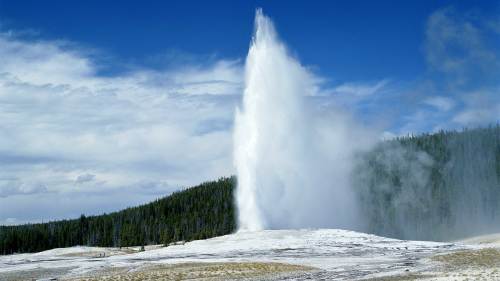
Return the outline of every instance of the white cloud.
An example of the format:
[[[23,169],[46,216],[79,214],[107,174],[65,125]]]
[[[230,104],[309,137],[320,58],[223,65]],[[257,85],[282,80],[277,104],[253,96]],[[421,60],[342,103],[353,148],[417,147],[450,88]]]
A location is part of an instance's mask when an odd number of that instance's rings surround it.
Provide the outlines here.
[[[448,111],[452,109],[455,105],[455,103],[453,99],[441,96],[434,96],[436,97],[431,97],[424,100],[424,103],[433,107],[440,111]]]
[[[79,184],[87,182],[91,182],[94,181],[96,176],[92,174],[82,174],[77,177],[75,181],[78,185]]]
[[[457,123],[461,124],[465,126],[484,125],[484,120],[500,120],[500,105],[495,105],[497,106],[485,109],[481,108],[468,108],[460,112],[454,116],[452,120]]]
[[[346,95],[354,97],[363,97],[370,96],[380,91],[388,84],[389,80],[385,79],[371,84],[363,83],[346,83],[338,86],[333,89],[333,93],[339,95]]]
[[[0,58],[1,72],[8,75],[13,79],[18,79],[23,82],[35,85],[56,84],[60,84],[82,85],[86,83],[79,78],[92,78],[95,70],[90,60],[73,51],[67,49],[69,44],[61,41],[49,42],[44,41],[32,42],[28,44],[4,33],[0,37]]]
[[[0,179],[0,198],[8,197],[14,195],[28,195],[47,192],[47,188],[43,184],[30,182],[29,181],[25,182],[19,180],[14,178],[15,179]]]
[[[322,89],[318,89],[318,93],[314,97],[319,100],[323,100],[325,104],[333,104],[339,107],[347,107],[355,111],[360,110],[366,113],[366,108],[378,105],[379,101],[388,97],[387,93],[392,91],[388,84],[390,80],[386,79],[372,82],[350,82],[341,84],[333,87]]]
[[[67,214],[98,213],[137,204],[171,192],[179,188],[233,173],[231,157],[231,132],[234,106],[239,102],[242,84],[242,66],[239,60],[220,60],[210,64],[193,64],[161,71],[139,69],[111,77],[98,75],[98,65],[87,55],[68,43],[47,41],[34,42],[22,40],[7,34],[0,34],[0,178],[10,178],[0,184],[0,221],[12,218],[22,221],[53,217],[57,212],[50,211],[42,202],[58,201],[67,194],[72,203],[64,207]],[[115,193],[119,194],[109,201],[97,199],[93,203],[87,200],[89,196],[106,198]],[[96,207],[97,202],[107,205]],[[31,201],[38,196],[41,201]]]
[[[495,123],[500,121],[500,89],[492,89],[487,92],[479,91],[468,93],[462,97],[464,106],[460,111],[456,112],[452,118],[452,121],[461,125],[462,126],[480,126],[486,124],[484,122]]]

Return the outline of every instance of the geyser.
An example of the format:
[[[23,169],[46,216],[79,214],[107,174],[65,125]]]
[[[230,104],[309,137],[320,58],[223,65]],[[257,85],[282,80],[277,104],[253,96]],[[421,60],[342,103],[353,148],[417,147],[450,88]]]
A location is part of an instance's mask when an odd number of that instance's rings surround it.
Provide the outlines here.
[[[248,54],[245,67],[245,87],[242,108],[236,109],[234,137],[234,159],[237,171],[238,183],[236,196],[239,230],[250,230],[314,227],[329,227],[356,228],[356,212],[354,196],[349,189],[349,177],[352,166],[353,147],[357,146],[352,135],[355,130],[344,114],[319,108],[309,97],[315,95],[314,90],[318,88],[314,76],[295,59],[289,55],[284,44],[280,42],[270,19],[263,15],[262,10],[257,10],[255,20],[255,31]]]

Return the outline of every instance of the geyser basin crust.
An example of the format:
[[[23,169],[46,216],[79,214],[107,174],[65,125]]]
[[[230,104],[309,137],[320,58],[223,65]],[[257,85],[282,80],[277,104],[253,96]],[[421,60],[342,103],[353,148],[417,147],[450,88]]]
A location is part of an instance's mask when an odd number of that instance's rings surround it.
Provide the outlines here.
[[[118,277],[125,271],[129,272],[142,271],[144,276],[155,274],[166,275],[182,271],[182,267],[197,267],[200,272],[211,267],[205,263],[214,263],[212,270],[228,270],[223,264],[233,264],[236,271],[252,267],[261,268],[261,273],[271,268],[266,269],[269,262],[299,266],[294,269],[317,268],[307,272],[300,272],[298,278],[350,280],[373,276],[389,276],[409,273],[418,274],[425,272],[438,272],[441,263],[434,261],[429,257],[461,250],[475,250],[480,248],[458,244],[420,241],[405,241],[350,231],[331,229],[320,229],[318,230],[270,230],[254,232],[247,231],[205,240],[194,241],[181,245],[152,249],[137,253],[116,255],[103,258],[90,258],[80,253],[95,251],[99,248],[78,247],[52,250],[35,254],[21,254],[0,257],[0,278],[7,276],[20,276],[25,272],[34,274],[42,268],[46,277],[77,278],[99,274],[114,276],[113,269]],[[118,251],[118,249],[102,249],[108,251]],[[285,266],[279,270],[293,267]],[[169,265],[179,265],[170,268]],[[198,268],[195,264],[201,264]]]

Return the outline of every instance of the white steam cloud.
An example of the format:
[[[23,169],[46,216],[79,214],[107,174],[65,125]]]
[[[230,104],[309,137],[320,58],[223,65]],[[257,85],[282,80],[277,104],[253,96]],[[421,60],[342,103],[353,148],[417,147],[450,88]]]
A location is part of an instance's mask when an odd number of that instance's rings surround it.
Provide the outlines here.
[[[307,96],[314,94],[314,90],[318,88],[313,75],[296,60],[288,55],[286,47],[280,42],[270,19],[263,15],[261,10],[257,10],[255,21],[255,32],[246,61],[245,72],[245,88],[242,108],[236,110],[234,136],[234,159],[237,171],[238,183],[236,198],[238,209],[239,230],[250,230],[313,227],[332,227],[356,229],[358,223],[355,199],[350,187],[350,174],[354,164],[353,157],[356,150],[367,146],[364,141],[372,138],[363,137],[346,115],[338,112],[326,112],[314,107]]]

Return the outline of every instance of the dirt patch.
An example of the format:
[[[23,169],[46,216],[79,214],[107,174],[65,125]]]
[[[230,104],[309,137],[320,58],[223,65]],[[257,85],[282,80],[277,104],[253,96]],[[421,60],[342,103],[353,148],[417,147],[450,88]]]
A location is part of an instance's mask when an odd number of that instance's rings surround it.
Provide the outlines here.
[[[428,272],[411,273],[402,275],[397,275],[367,279],[371,281],[393,281],[430,280],[436,281],[447,280],[455,280],[459,281],[472,280],[500,280],[500,249],[496,248],[485,248],[477,250],[463,250],[445,254],[442,254],[430,257],[430,261],[439,262]]]
[[[378,277],[374,278],[364,279],[362,280],[371,281],[409,281],[427,279],[436,277],[436,275],[426,274],[417,274],[409,273],[411,274],[394,275],[390,276]]]
[[[496,268],[500,267],[500,249],[490,248],[484,248],[486,249],[474,250],[468,250],[455,252],[447,254],[439,255],[435,256],[431,258],[432,260],[444,263],[446,265],[456,268],[471,267],[475,267]]]
[[[112,272],[101,272],[93,276],[65,279],[61,280],[82,281],[95,281],[99,280],[118,281],[160,280],[201,280],[205,281],[212,280],[226,280],[262,278],[269,278],[283,274],[290,274],[312,270],[315,268],[310,267],[280,263],[245,262],[238,263],[188,263],[169,265],[160,265],[143,267],[133,271],[115,268]]]

